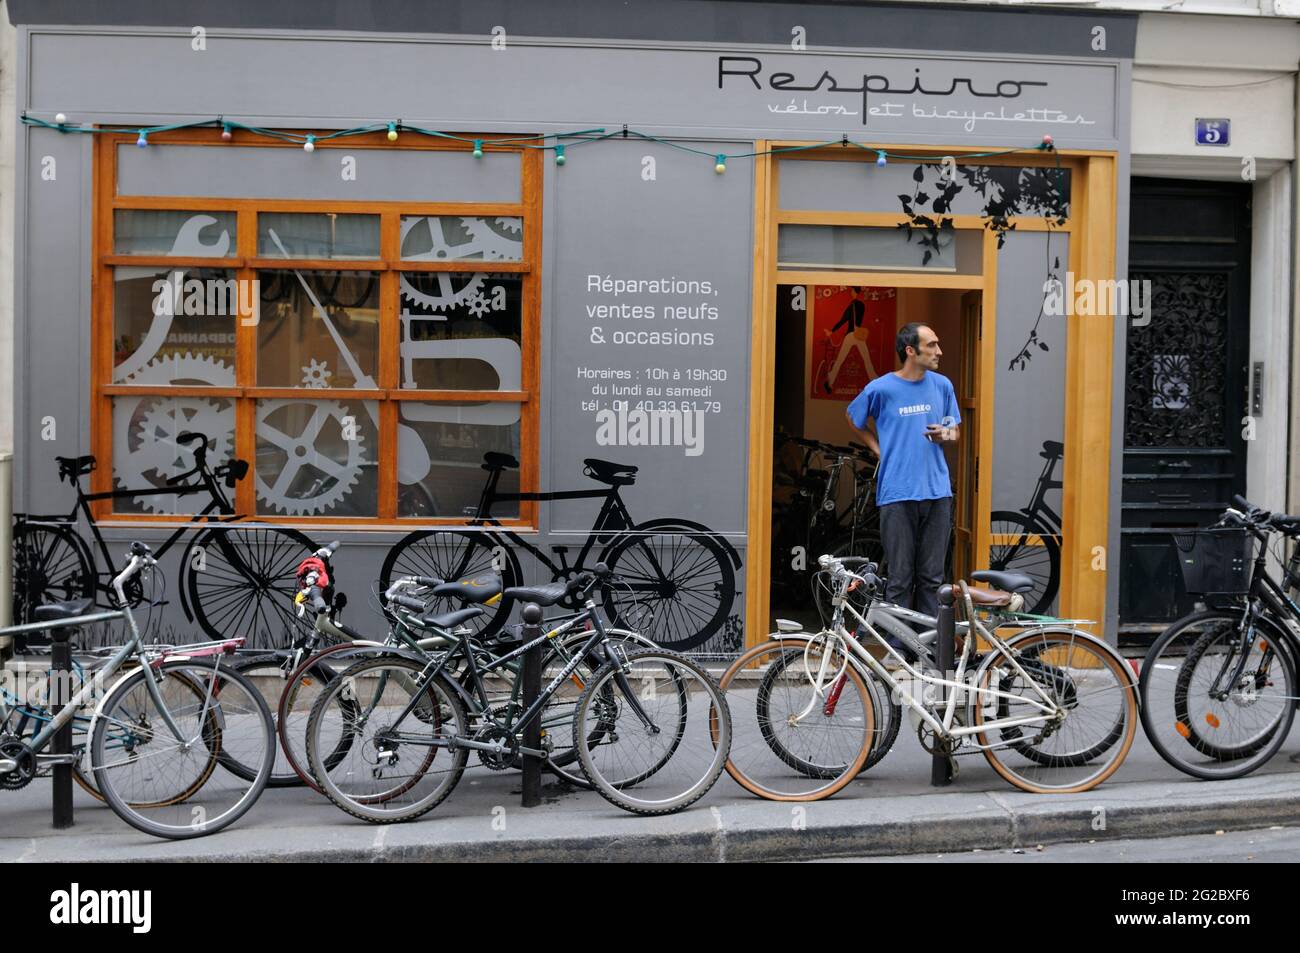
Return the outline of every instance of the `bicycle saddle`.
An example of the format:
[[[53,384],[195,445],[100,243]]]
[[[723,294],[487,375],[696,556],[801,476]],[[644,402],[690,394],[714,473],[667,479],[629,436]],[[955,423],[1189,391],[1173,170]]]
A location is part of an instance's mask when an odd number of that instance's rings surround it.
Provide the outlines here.
[[[968,587],[969,594],[974,605],[983,606],[1006,606],[1011,602],[1013,594],[1009,592],[990,590],[973,587]]]
[[[96,468],[96,459],[94,455],[84,455],[75,458],[58,456],[55,458],[59,466],[59,480],[74,479],[79,476],[88,474]]]
[[[638,470],[637,466],[619,464],[607,461],[587,457],[584,461],[586,475],[598,481],[611,485],[632,485],[635,481],[635,475]]]
[[[446,629],[454,628],[463,622],[483,614],[485,611],[475,605],[461,609],[437,614],[424,615],[416,620],[420,625]]]
[[[568,584],[564,582],[555,582],[546,585],[523,587],[511,587],[504,590],[503,594],[506,598],[535,603],[541,606],[550,606],[564,598],[568,591]]]
[[[49,621],[73,618],[85,614],[93,603],[93,599],[88,597],[68,601],[45,604],[35,607],[34,616],[37,621]]]
[[[484,454],[484,463],[480,467],[485,470],[510,469],[518,469],[520,465],[519,461],[514,457],[508,454],[493,452],[488,452]]]
[[[444,583],[432,589],[431,595],[453,597],[468,603],[486,603],[501,593],[501,577],[495,573],[484,573],[478,575]]]
[[[1041,458],[1048,459],[1053,459],[1063,455],[1064,447],[1063,443],[1054,441],[1045,441],[1043,444],[1043,449],[1039,454]]]
[[[978,582],[984,582],[1006,592],[1026,592],[1033,589],[1035,584],[1033,579],[1026,574],[988,570],[982,570],[970,573],[970,578]]]

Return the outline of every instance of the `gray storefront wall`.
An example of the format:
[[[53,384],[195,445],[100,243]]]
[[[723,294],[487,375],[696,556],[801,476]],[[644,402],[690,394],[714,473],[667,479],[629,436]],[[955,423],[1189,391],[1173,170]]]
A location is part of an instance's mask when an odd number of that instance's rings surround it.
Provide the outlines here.
[[[79,25],[71,6],[14,3],[20,33],[19,108],[48,121],[62,111],[72,124],[149,125],[226,116],[250,125],[290,129],[347,128],[391,119],[450,132],[534,134],[623,127],[700,151],[633,137],[568,146],[566,166],[545,161],[541,280],[540,489],[581,489],[583,457],[602,457],[642,468],[623,496],[636,519],[672,517],[705,523],[745,554],[755,185],[753,161],[736,156],[718,176],[712,154],[750,152],[756,139],[853,140],[905,145],[1031,146],[1049,132],[1060,148],[1117,151],[1119,182],[1127,181],[1128,81],[1135,20],[1120,16],[1017,14],[946,8],[849,8],[693,3],[660,4],[689,14],[678,37],[658,17],[639,15],[622,24],[579,19],[578,6],[541,24],[526,7],[506,5],[507,48],[494,51],[490,24],[470,37],[376,31],[383,25],[339,23],[353,32],[293,30],[288,22],[237,19],[241,4],[206,28],[206,51],[193,50],[191,29],[173,12],[140,26]],[[15,510],[50,513],[70,507],[69,487],[54,480],[54,457],[89,453],[92,137],[19,126],[16,297]],[[173,162],[166,146],[124,153],[120,185],[166,194],[462,201],[491,190],[489,167],[467,157],[434,176],[413,153],[367,177],[363,152],[356,182],[341,183],[329,153],[286,150],[250,174],[233,153],[199,149]],[[609,446],[597,441],[596,409],[611,400],[606,371],[629,371],[644,388],[658,370],[707,370],[711,388],[699,446]],[[342,588],[354,594],[356,624],[373,625],[363,597],[397,533],[307,530],[315,539],[343,538]],[[594,513],[594,503],[541,504],[538,546],[580,545]],[[599,305],[681,306],[682,320],[651,322],[591,317]],[[1118,440],[1111,465],[1110,550],[1118,552]],[[681,291],[619,294],[624,280],[660,280]],[[1023,288],[1003,278],[1000,297],[1041,286],[1042,272],[1025,270]],[[160,537],[153,527],[107,529],[111,540]],[[745,588],[741,569],[732,625],[718,639],[738,637]],[[807,29],[809,51],[793,52],[786,37],[795,24]],[[1020,240],[1007,244],[1014,261],[1041,253]],[[1116,233],[1127,232],[1127,197],[1121,189]],[[900,49],[867,48],[868,38],[893,36]],[[902,50],[927,35],[946,48]],[[1033,403],[1006,402],[1007,415],[1032,413]],[[1121,381],[1118,374],[1111,408],[1120,421]],[[756,20],[731,15],[741,5],[762,13]],[[592,22],[606,24],[603,39],[587,34]],[[830,40],[863,43],[856,50],[825,45]],[[174,601],[168,617],[178,628],[184,622]],[[1108,609],[1115,606],[1116,573],[1111,573]],[[861,200],[838,189],[845,210]],[[1062,403],[1046,402],[1058,428]],[[1094,49],[1097,27],[1105,30],[1105,49]],[[1038,433],[1017,421],[1007,434]],[[58,176],[41,177],[52,156]],[[1127,271],[1121,242],[1116,272]]]

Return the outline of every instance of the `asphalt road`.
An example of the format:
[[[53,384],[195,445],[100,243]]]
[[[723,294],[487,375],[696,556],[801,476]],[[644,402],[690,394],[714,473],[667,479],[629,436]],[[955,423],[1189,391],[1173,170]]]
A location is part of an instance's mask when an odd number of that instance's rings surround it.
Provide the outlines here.
[[[1047,845],[1014,850],[990,850],[948,854],[933,854],[846,858],[823,861],[829,863],[861,862],[908,863],[993,863],[1016,864],[1067,863],[1293,863],[1300,858],[1300,827],[1271,827],[1263,829],[1177,837]]]

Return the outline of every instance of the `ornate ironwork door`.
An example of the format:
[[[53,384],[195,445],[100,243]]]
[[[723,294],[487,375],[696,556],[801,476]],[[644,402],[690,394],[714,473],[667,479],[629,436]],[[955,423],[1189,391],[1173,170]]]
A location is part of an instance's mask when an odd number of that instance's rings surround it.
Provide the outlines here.
[[[1170,530],[1211,524],[1245,484],[1243,418],[1248,412],[1246,364],[1249,352],[1249,185],[1150,179],[1132,179],[1129,277],[1150,290],[1147,316],[1128,319],[1121,536],[1120,623],[1130,627],[1161,625],[1192,609],[1193,600],[1186,595]]]

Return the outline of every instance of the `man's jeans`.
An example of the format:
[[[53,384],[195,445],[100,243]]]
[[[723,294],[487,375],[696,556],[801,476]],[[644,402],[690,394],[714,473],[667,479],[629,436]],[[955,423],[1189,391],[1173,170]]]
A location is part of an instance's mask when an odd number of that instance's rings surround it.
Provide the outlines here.
[[[888,601],[933,616],[937,615],[937,589],[943,582],[943,573],[951,535],[952,521],[952,497],[920,501],[901,501],[881,506],[879,510],[887,580],[886,597]]]

